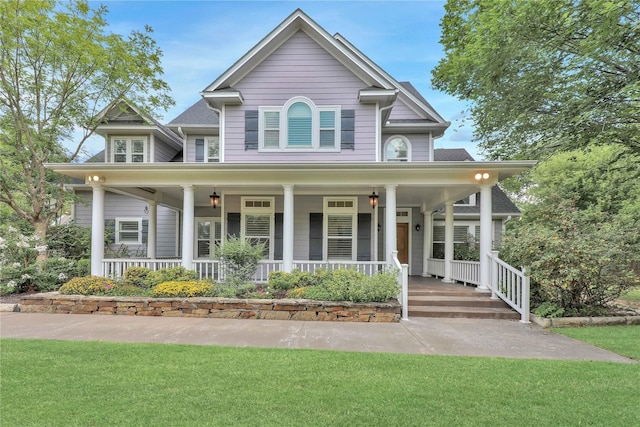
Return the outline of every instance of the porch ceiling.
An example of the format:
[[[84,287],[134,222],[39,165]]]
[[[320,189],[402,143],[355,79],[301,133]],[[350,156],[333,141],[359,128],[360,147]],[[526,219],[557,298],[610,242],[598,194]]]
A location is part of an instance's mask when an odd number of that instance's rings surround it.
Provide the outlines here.
[[[110,163],[74,164],[46,164],[48,168],[68,176],[89,182],[88,177],[96,175],[104,179],[102,186],[125,192],[140,193],[139,188],[153,189],[153,192],[144,191],[142,195],[148,194],[159,203],[181,209],[182,185],[192,185],[195,190],[195,205],[208,205],[208,195],[215,189],[218,194],[271,195],[283,194],[282,184],[294,184],[294,194],[331,195],[367,195],[374,191],[380,195],[379,206],[386,204],[385,185],[397,185],[397,206],[421,206],[426,210],[439,208],[446,201],[456,201],[478,191],[479,185],[474,177],[477,172],[487,172],[491,176],[487,182],[493,184],[534,166],[535,161],[483,162],[448,162],[379,163],[311,163],[305,164],[267,163],[169,163],[117,164]]]

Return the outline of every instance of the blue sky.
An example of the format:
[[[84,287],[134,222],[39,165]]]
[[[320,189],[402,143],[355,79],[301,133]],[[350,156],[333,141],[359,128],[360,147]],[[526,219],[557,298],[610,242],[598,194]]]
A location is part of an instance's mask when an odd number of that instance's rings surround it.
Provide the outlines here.
[[[465,147],[477,160],[481,159],[475,144],[471,142],[473,128],[462,120],[466,104],[448,95],[433,90],[430,83],[431,71],[443,55],[442,46],[438,43],[440,36],[439,22],[444,14],[444,0],[403,1],[204,1],[101,1],[110,10],[107,19],[112,31],[124,35],[133,30],[142,30],[147,23],[154,29],[153,37],[163,51],[164,80],[170,85],[176,105],[165,113],[162,122],[168,122],[199,99],[199,93],[294,11],[300,8],[331,34],[339,33],[352,43],[397,80],[411,82],[443,117],[453,123],[443,138],[436,140],[436,147],[451,148]]]

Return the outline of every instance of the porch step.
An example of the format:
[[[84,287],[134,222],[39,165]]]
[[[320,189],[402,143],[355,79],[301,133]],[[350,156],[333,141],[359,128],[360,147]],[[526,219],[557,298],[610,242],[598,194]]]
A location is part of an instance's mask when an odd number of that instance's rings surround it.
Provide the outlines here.
[[[465,318],[488,319],[503,319],[516,320],[520,319],[520,315],[516,312],[512,310],[504,308],[481,307],[443,306],[413,306],[409,305],[409,317],[426,317],[449,318]]]
[[[501,308],[509,308],[503,301],[488,298],[482,295],[473,296],[439,296],[415,296],[409,295],[409,303],[410,307],[419,306],[436,306],[459,307],[478,307]]]
[[[490,293],[477,292],[475,287],[456,284],[443,284],[434,282],[427,285],[414,285],[409,287],[408,297],[409,317],[469,318],[482,319],[511,319],[516,320],[520,319],[520,315],[509,307],[506,303],[498,299],[491,300]]]

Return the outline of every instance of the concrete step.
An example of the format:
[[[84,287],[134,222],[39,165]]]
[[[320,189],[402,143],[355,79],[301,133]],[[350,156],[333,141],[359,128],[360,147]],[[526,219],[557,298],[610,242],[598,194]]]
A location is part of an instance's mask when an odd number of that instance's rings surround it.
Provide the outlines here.
[[[409,307],[418,306],[438,306],[461,307],[481,307],[508,308],[507,304],[500,300],[493,300],[481,295],[472,296],[409,296],[408,301]]]
[[[477,307],[422,306],[409,306],[409,317],[426,317],[449,318],[466,318],[489,319],[501,319],[520,320],[520,315],[512,310],[503,308]]]
[[[462,296],[460,297],[477,295],[485,297],[490,296],[490,294],[478,292],[474,288],[466,289],[462,288],[458,290],[413,290],[409,289],[408,294],[409,297],[418,296]]]

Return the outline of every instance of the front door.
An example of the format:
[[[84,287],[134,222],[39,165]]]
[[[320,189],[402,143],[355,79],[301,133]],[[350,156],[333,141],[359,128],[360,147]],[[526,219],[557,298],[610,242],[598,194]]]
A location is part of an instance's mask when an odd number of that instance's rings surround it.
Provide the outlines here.
[[[401,264],[409,264],[409,223],[397,223],[396,225],[398,258]]]

